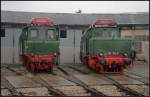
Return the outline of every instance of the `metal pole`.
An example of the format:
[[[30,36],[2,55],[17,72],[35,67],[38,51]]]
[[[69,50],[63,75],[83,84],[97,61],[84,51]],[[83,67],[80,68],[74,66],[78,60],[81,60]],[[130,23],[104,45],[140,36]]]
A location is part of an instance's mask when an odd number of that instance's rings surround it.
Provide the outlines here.
[[[75,64],[75,29],[74,32],[74,41],[73,39],[74,43],[73,42],[74,45],[74,66]]]
[[[14,36],[14,30],[13,33],[13,57],[12,62],[13,60],[13,66],[14,64],[14,60],[15,62],[14,57],[14,41],[15,43]]]

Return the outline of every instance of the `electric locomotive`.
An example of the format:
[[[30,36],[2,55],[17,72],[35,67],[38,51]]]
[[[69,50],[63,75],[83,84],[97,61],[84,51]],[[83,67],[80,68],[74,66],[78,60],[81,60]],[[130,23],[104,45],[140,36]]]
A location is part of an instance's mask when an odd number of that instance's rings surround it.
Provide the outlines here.
[[[59,28],[54,25],[54,21],[52,19],[44,18],[33,18],[30,25],[27,26],[23,28],[22,32],[19,39],[20,59],[29,71],[33,72],[44,71],[52,71],[55,64],[59,64]]]
[[[109,73],[107,74],[116,73],[123,73],[123,70],[131,66],[132,64],[132,60],[130,56],[132,53],[132,43],[133,43],[132,39],[122,38],[121,35],[120,30],[116,23],[111,19],[97,19],[88,29],[84,31],[84,33],[81,38],[80,51],[80,59],[82,63],[86,64],[89,68],[99,72],[100,74],[104,74]]]

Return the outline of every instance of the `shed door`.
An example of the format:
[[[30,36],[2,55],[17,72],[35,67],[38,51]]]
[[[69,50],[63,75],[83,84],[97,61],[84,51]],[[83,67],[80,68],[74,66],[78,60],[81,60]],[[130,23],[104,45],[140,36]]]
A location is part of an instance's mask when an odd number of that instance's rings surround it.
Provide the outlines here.
[[[80,63],[79,57],[80,53],[80,40],[82,33],[82,31],[80,30],[67,30],[66,35],[67,36],[62,38],[63,35],[61,35],[62,33],[60,30],[60,54],[61,52],[60,58],[60,62],[61,64],[66,63]]]
[[[9,28],[7,29],[5,29],[5,37],[1,37],[1,63],[9,64],[13,62],[12,58],[13,60],[13,55],[12,57],[13,53],[13,36],[12,38],[13,34],[13,31],[12,33],[13,29]]]
[[[8,64],[18,64],[20,63],[19,58],[19,52],[18,48],[19,42],[19,37],[21,33],[22,30],[19,28],[5,28],[5,36],[3,37],[1,37],[1,63]]]

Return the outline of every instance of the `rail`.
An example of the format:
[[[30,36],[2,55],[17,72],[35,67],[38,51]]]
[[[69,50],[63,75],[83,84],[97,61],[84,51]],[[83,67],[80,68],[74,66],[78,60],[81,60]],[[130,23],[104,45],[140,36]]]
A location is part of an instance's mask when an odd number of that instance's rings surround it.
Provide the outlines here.
[[[103,76],[105,77],[112,81],[114,85],[120,89],[121,90],[125,92],[134,96],[144,96],[144,95],[135,91],[134,90],[127,87],[125,87],[121,84],[119,83],[115,80],[105,75]],[[69,66],[68,67],[73,69],[77,71],[83,73],[81,74],[86,74],[86,73],[75,67]],[[137,80],[137,79],[136,78],[136,80]],[[138,81],[139,81],[139,80],[138,79]]]
[[[134,96],[145,96],[143,94],[139,93],[134,90],[127,87],[125,87],[121,84],[115,80],[105,75],[105,77],[111,80],[115,86],[129,94],[130,94]]]
[[[9,67],[4,67],[7,69],[11,71],[16,73],[17,75],[21,75],[26,77],[27,78],[28,78],[37,83],[38,83],[47,88],[50,93],[55,95],[58,96],[67,96],[65,94],[57,89],[54,88],[50,85],[44,80],[40,77],[38,76],[35,77],[34,75],[34,78],[30,77],[27,76],[22,73],[15,70]]]
[[[18,92],[14,86],[3,76],[1,74],[1,82],[5,83],[4,84],[4,87],[8,89],[10,92],[12,96],[24,96],[22,92]]]
[[[91,93],[92,96],[108,96],[106,95],[105,94],[101,92],[96,90],[96,89],[90,87],[86,84],[74,76],[70,74],[62,68],[60,67],[56,67],[66,75],[68,76],[66,76],[58,74],[68,80],[77,84],[82,87],[86,90]]]

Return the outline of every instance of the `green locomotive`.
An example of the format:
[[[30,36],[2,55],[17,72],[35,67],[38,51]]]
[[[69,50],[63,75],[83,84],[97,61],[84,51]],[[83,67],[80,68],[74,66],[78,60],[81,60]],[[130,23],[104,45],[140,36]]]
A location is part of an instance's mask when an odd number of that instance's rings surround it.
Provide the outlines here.
[[[121,36],[119,28],[116,24],[112,19],[98,19],[86,30],[81,38],[80,53],[80,58],[81,62],[85,64],[90,68],[95,70],[102,74],[107,73],[122,73],[124,69],[128,67],[132,64],[132,60],[130,56],[132,53],[132,40],[130,39],[121,38]]]
[[[23,28],[21,35],[19,39],[20,51],[20,58],[23,63],[27,68],[28,69],[33,72],[36,72],[40,70],[48,71],[50,70],[51,72],[54,64],[58,64],[59,58],[59,30],[55,25],[54,27],[54,23],[52,19],[44,18],[33,18],[30,26]]]

